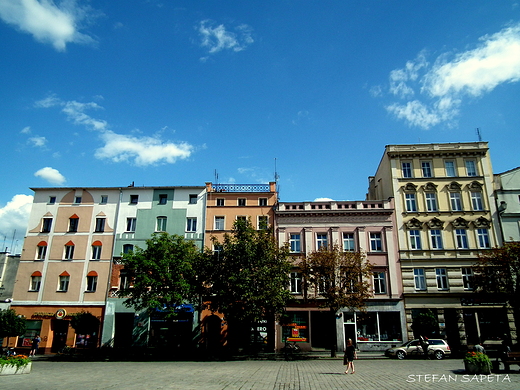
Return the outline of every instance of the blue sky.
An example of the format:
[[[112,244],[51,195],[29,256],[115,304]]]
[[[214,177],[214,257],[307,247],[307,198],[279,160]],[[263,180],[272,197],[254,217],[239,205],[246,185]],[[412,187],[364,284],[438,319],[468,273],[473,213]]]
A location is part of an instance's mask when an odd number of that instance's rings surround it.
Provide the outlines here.
[[[203,185],[207,181],[215,181],[215,170],[221,183],[263,183],[273,180],[276,160],[282,201],[301,201],[328,198],[336,200],[363,200],[366,194],[368,176],[374,174],[386,144],[478,141],[477,127],[483,140],[489,142],[495,173],[519,166],[516,147],[520,142],[520,5],[518,0],[404,1],[217,1],[1,0],[0,7],[0,117],[3,163],[0,202],[0,239],[10,247],[14,230],[20,247],[32,193],[29,187],[66,186],[124,186]]]

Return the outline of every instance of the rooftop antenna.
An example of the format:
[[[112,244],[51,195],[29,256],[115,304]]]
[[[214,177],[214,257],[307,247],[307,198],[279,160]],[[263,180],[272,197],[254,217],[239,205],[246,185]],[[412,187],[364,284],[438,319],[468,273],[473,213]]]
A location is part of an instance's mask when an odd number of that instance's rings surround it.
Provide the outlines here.
[[[16,229],[14,229],[12,240],[11,244],[11,248],[10,248],[12,253],[14,253],[13,247],[14,245],[15,237],[16,233]]]
[[[275,168],[274,177],[276,189],[279,195],[279,187],[278,182],[279,176],[277,172],[277,158],[275,158],[274,160]],[[279,200],[278,198],[277,200]]]
[[[219,176],[216,168],[214,171],[215,181],[215,185],[220,184],[218,183],[219,179]]]
[[[476,128],[476,133],[478,137],[478,141],[481,142],[482,142],[482,138],[481,133],[479,128]]]

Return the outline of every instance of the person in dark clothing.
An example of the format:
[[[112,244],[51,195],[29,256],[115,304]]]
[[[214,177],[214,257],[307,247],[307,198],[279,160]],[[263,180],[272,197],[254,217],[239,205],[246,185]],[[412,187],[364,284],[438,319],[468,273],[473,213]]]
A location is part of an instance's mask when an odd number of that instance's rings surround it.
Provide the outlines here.
[[[41,339],[39,335],[36,335],[32,341],[31,352],[30,350],[29,356],[30,356],[34,357],[38,350]]]
[[[345,347],[345,352],[343,364],[347,366],[345,373],[346,374],[348,374],[349,368],[351,368],[351,374],[354,374],[355,370],[354,363],[354,359],[357,359],[357,353],[354,345],[353,344],[351,339],[348,339],[346,349]]]
[[[424,354],[425,358],[425,359],[429,359],[428,349],[429,345],[428,340],[426,337],[420,336],[419,338],[419,342]]]

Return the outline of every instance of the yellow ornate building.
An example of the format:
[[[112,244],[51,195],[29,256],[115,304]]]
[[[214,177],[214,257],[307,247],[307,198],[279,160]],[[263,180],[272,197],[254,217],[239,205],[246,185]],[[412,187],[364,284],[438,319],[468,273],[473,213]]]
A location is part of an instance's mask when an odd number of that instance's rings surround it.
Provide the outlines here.
[[[503,302],[484,301],[474,298],[472,284],[472,267],[480,253],[500,244],[496,232],[498,225],[496,205],[493,199],[493,173],[487,142],[468,143],[387,145],[375,176],[369,178],[369,191],[366,198],[371,200],[395,197],[398,242],[405,302],[408,338],[413,338],[412,321],[420,312],[430,309],[437,318],[439,325],[435,336],[446,338],[454,350],[476,342],[500,338],[507,333],[515,334],[512,315],[505,309]]]

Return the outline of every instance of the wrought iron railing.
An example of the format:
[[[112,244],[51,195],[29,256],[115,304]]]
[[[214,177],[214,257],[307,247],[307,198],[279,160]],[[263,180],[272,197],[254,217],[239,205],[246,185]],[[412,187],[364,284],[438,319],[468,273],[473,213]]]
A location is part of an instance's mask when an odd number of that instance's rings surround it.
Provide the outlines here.
[[[212,191],[215,192],[269,192],[269,184],[217,184],[212,186]]]

